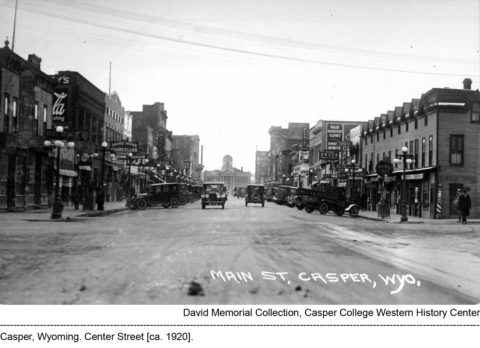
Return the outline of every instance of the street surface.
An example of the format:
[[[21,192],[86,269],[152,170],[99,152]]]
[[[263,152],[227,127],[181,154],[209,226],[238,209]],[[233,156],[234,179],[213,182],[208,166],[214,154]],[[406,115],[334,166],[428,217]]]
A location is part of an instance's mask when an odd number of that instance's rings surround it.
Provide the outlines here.
[[[0,303],[5,304],[351,304],[471,304],[480,302],[480,225],[401,224],[387,223],[346,216],[312,214],[267,202],[264,207],[252,204],[245,208],[243,200],[230,197],[224,210],[218,207],[208,207],[202,211],[199,201],[174,209],[152,208],[142,211],[131,211],[100,217],[79,217],[70,222],[49,220],[29,221],[27,213],[0,214]]]

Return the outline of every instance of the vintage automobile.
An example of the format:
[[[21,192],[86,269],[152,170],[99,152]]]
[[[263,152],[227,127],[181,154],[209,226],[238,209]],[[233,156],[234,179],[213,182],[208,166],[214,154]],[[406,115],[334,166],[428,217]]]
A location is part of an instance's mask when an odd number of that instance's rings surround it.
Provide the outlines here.
[[[296,191],[296,195],[294,200],[295,206],[296,206],[298,210],[303,210],[305,206],[305,203],[311,200],[311,197],[314,197],[315,193],[315,192],[319,191],[317,190],[306,188],[297,188]]]
[[[203,187],[201,198],[201,203],[202,209],[205,209],[206,205],[220,205],[224,210],[225,203],[227,199],[226,188],[223,182],[204,182]]]
[[[264,196],[265,188],[263,185],[259,185],[249,184],[251,185],[247,185],[246,189],[245,200],[245,206],[248,206],[248,203],[251,203],[262,204],[262,208],[263,206],[264,208],[265,200]]]
[[[142,210],[149,206],[160,204],[165,208],[170,208],[168,207],[176,208],[185,201],[185,197],[188,196],[188,189],[186,184],[180,183],[159,183],[150,185],[147,188],[147,192],[132,196],[129,200],[129,207],[132,209],[138,209]]]
[[[274,184],[270,183],[270,184],[265,185],[265,190],[264,197],[265,195],[265,200],[270,202],[273,201],[273,196],[274,198],[276,188],[280,186],[279,184]]]
[[[275,188],[274,193],[274,195],[272,199],[275,203],[280,204],[289,204],[288,201],[289,196],[291,191],[296,189],[296,187],[282,185],[280,186]]]
[[[314,210],[318,210],[323,215],[330,211],[332,211],[341,216],[345,213],[349,213],[353,217],[357,217],[359,213],[360,208],[357,204],[353,204],[346,199],[345,193],[345,189],[337,187],[329,187],[322,190],[312,190],[311,197],[308,199],[304,200],[305,211],[311,214]]]
[[[299,188],[295,187],[290,187],[288,195],[286,200],[286,204],[291,208],[295,207],[296,205],[296,201],[298,193]]]
[[[203,187],[200,185],[188,185],[189,199],[190,202],[193,202],[201,198],[202,191]]]

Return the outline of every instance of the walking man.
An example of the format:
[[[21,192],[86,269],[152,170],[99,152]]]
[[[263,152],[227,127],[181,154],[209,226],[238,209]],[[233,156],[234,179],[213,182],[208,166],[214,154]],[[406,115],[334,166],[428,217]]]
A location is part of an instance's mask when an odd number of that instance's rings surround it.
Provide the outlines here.
[[[461,194],[459,198],[459,202],[458,205],[460,212],[461,210],[462,218],[462,223],[465,224],[467,223],[467,216],[469,216],[469,211],[471,207],[471,200],[468,194],[466,189],[464,189]]]

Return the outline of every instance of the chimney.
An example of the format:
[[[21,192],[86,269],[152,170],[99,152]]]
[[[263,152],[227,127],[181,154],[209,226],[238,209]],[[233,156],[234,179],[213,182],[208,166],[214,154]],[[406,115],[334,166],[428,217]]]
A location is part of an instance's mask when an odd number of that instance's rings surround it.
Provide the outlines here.
[[[36,69],[40,70],[40,66],[42,59],[34,54],[30,54],[29,56],[28,54],[28,62],[33,65]]]
[[[465,78],[463,81],[463,86],[464,86],[463,88],[467,90],[471,90],[472,80],[469,78]]]

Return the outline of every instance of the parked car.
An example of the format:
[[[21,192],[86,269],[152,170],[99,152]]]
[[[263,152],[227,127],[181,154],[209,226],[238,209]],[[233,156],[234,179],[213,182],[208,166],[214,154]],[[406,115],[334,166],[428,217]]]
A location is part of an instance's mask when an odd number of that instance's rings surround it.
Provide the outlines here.
[[[223,182],[204,182],[203,186],[201,198],[201,205],[203,210],[208,205],[220,205],[224,210],[225,203],[227,199],[226,188]]]
[[[193,202],[201,198],[202,190],[203,187],[200,185],[188,185],[189,197],[190,202]]]
[[[280,186],[275,188],[274,190],[274,194],[273,201],[278,204],[288,204],[288,198],[292,189],[295,191],[296,187],[286,186],[287,185],[282,185]]]
[[[263,185],[258,185],[250,184],[252,185],[247,185],[246,189],[245,200],[245,206],[248,206],[248,203],[252,203],[261,204],[264,208],[265,200],[264,196],[265,188]]]
[[[306,213],[310,213],[317,210],[323,215],[330,211],[334,212],[341,217],[345,212],[349,213],[351,217],[357,217],[359,212],[360,208],[357,204],[353,204],[346,199],[344,188],[334,187],[329,187],[322,190],[314,190],[310,197],[304,201]]]
[[[275,195],[275,189],[281,185],[278,184],[268,184],[265,186],[265,190],[264,197],[265,195],[265,200],[270,202],[274,200],[273,199]]]
[[[160,204],[165,208],[170,208],[168,207],[176,208],[185,201],[185,197],[188,196],[188,192],[187,185],[182,183],[159,183],[150,185],[147,188],[147,192],[134,195],[129,199],[129,207],[132,209],[138,209],[142,210],[150,206]]]

